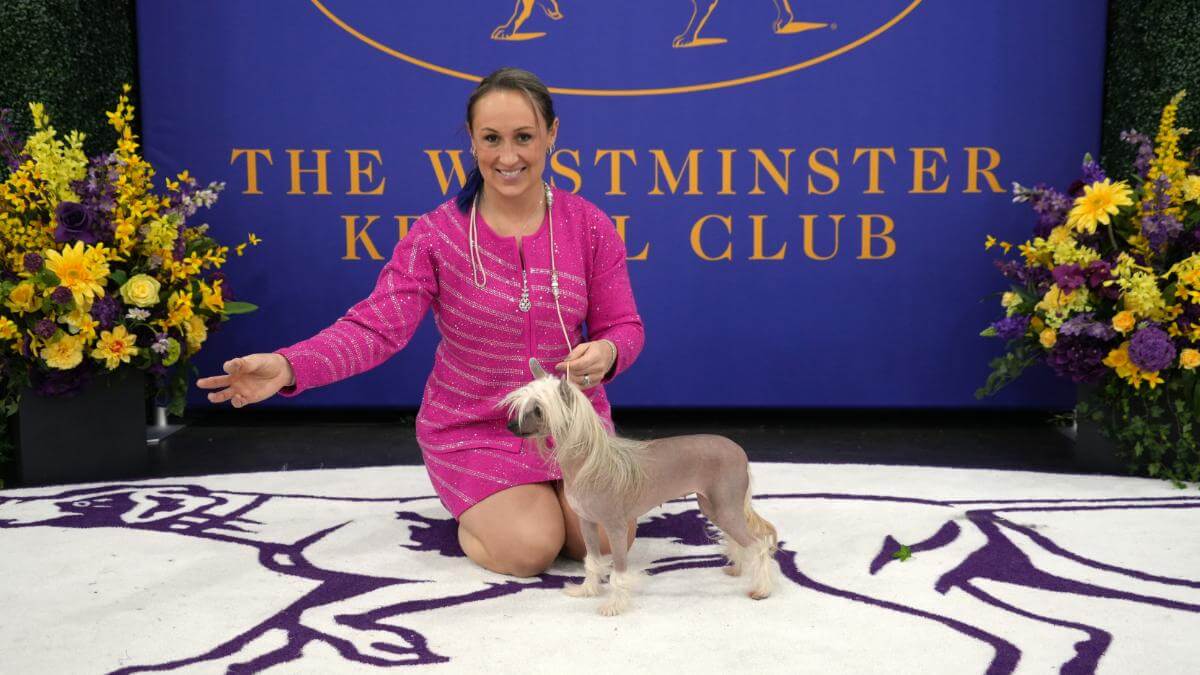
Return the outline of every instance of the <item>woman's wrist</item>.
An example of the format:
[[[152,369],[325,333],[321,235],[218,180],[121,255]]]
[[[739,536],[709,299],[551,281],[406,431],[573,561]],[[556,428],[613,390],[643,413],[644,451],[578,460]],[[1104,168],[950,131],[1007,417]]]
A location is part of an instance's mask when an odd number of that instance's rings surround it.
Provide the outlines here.
[[[283,386],[286,388],[295,386],[295,374],[290,362],[284,355],[277,353],[275,354],[283,360],[283,369],[287,376],[287,383]]]
[[[618,355],[617,348],[614,342],[608,339],[602,339],[599,341],[607,344],[611,352],[611,358],[605,371],[605,377],[607,377],[613,373],[617,362]]]

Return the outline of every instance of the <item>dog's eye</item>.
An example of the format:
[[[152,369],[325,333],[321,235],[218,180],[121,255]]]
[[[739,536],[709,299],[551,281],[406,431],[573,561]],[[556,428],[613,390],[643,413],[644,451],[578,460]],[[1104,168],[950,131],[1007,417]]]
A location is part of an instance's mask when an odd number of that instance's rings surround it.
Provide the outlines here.
[[[534,408],[531,413],[534,417],[539,419],[542,417],[542,413],[540,409],[541,408]]]

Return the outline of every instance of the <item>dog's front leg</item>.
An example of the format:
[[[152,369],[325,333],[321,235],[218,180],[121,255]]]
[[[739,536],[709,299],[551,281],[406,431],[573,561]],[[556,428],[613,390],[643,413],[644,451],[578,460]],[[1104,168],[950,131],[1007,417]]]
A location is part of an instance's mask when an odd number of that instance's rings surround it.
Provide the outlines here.
[[[564,592],[573,597],[593,597],[600,594],[603,577],[607,570],[601,554],[601,541],[597,523],[580,518],[579,522],[581,535],[584,541],[586,552],[584,563],[585,567],[585,577],[582,584],[568,583],[564,588]]]
[[[600,614],[607,616],[614,616],[626,610],[629,606],[632,592],[636,590],[640,577],[638,573],[627,568],[628,538],[628,524],[623,521],[614,521],[603,525],[610,544],[613,568],[610,578],[611,598],[600,607]]]

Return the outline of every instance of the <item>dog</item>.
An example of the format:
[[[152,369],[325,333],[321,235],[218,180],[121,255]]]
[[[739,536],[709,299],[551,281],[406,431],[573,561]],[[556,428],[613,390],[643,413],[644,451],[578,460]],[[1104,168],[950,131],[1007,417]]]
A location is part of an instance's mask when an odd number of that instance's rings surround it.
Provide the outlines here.
[[[528,363],[534,380],[506,396],[499,405],[507,409],[510,431],[521,437],[535,437],[539,450],[556,461],[562,469],[565,495],[569,505],[578,515],[586,549],[584,582],[569,585],[563,590],[575,597],[599,596],[606,569],[600,557],[600,527],[604,530],[612,547],[611,598],[599,608],[602,615],[613,616],[627,610],[639,577],[627,567],[628,523],[664,502],[694,493],[704,516],[721,531],[728,565],[724,570],[733,577],[745,573],[751,580],[748,596],[756,600],[770,596],[774,583],[773,558],[779,544],[776,529],[753,509],[748,461],[744,450],[728,438],[714,435],[677,436],[647,441],[628,440],[609,432],[582,391],[568,379],[547,375],[535,358]]]

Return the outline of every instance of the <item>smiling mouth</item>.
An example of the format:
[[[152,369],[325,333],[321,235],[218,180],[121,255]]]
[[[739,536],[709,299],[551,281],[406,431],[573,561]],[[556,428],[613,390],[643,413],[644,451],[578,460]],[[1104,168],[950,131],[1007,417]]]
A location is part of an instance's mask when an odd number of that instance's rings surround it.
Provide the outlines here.
[[[526,169],[523,168],[513,170],[509,171],[498,169],[495,170],[503,177],[508,178],[514,178],[518,176],[518,175]]]

